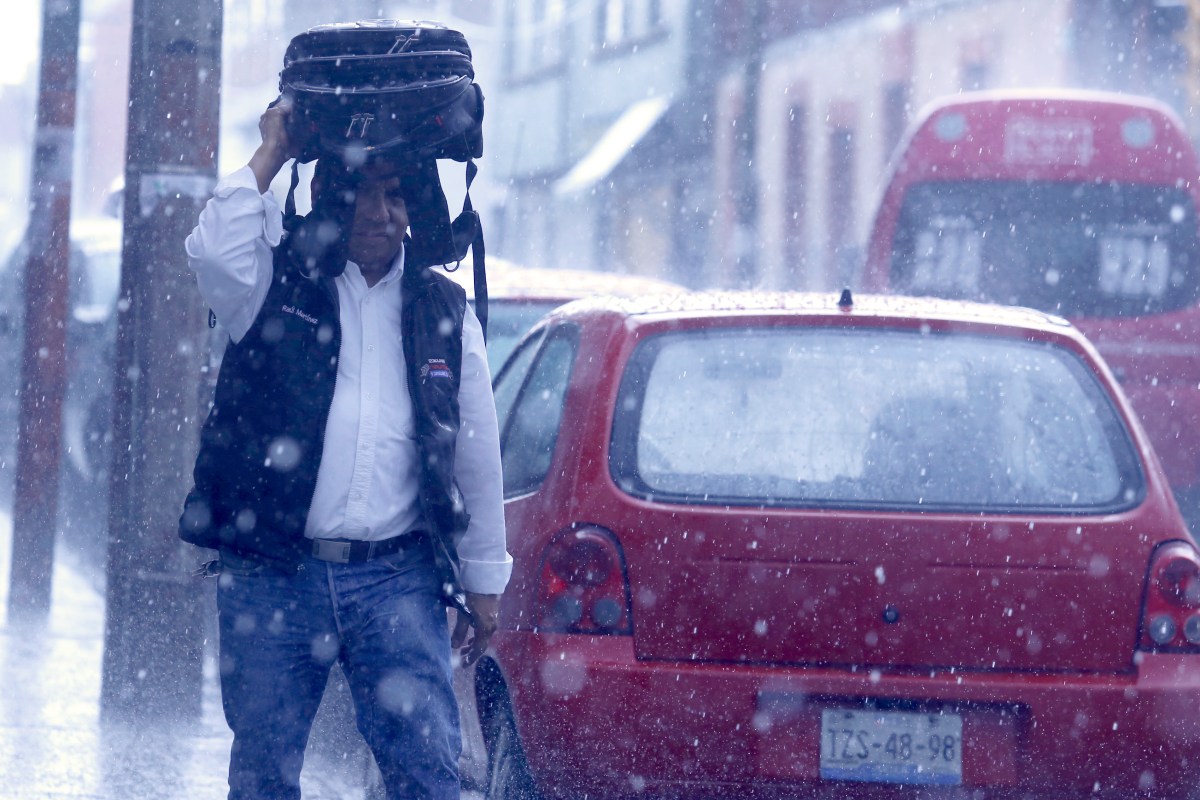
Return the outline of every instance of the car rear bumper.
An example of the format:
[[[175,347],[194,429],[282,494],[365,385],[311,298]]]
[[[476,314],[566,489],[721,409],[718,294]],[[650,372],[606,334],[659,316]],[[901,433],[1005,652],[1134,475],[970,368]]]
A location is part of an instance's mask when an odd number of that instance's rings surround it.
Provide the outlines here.
[[[822,709],[877,707],[960,714],[962,720],[962,787],[1018,796],[1119,796],[1137,792],[1156,797],[1187,796],[1200,784],[1200,657],[1149,655],[1128,675],[1055,675],[966,673],[943,670],[898,674],[859,669],[795,668],[637,661],[631,638],[509,633],[496,637],[496,655],[508,680],[517,723],[532,773],[550,796],[574,796],[591,788],[603,795],[703,797],[707,794],[808,792],[808,797],[844,784],[821,779],[819,765]],[[889,797],[898,787],[858,783],[854,797]]]

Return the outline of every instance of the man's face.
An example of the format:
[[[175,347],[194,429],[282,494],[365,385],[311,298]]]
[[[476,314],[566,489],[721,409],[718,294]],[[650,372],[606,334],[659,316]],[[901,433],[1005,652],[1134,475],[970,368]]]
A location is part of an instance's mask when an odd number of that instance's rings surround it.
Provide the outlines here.
[[[401,177],[394,167],[384,162],[365,166],[355,196],[355,215],[348,247],[348,257],[366,271],[387,271],[399,250],[409,224],[408,214],[402,191]]]

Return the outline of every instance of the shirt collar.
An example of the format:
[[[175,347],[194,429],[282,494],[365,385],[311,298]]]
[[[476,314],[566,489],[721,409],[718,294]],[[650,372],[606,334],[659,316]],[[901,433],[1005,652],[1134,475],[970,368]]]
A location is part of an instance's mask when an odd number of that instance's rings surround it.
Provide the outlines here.
[[[384,285],[389,284],[399,279],[403,271],[405,260],[405,248],[403,242],[391,267],[386,275],[380,280],[378,285]],[[358,263],[348,259],[346,272],[352,274],[356,280],[364,283]]]

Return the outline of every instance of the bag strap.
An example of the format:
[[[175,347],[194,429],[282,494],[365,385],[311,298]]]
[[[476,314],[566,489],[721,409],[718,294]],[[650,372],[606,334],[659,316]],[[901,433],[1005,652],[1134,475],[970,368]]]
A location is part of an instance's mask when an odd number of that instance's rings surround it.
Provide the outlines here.
[[[299,183],[299,159],[293,159],[291,167],[291,172],[289,188],[286,196],[284,209],[283,226],[286,231],[290,232],[295,228],[298,223],[299,219],[296,213],[296,207],[294,195]]]
[[[473,159],[468,159],[466,166],[466,189],[462,214],[471,214],[475,220],[475,235],[471,245],[473,261],[473,274],[475,301],[475,313],[480,322],[485,342],[487,338],[488,300],[485,266],[485,252],[482,225],[478,215],[474,210],[469,191],[471,185],[478,171]]]
[[[479,214],[474,210],[469,191],[472,182],[478,171],[473,159],[468,159],[466,163],[466,189],[462,211],[451,223],[450,233],[453,256],[457,260],[453,268],[446,264],[447,271],[452,272],[459,268],[468,248],[472,250],[473,266],[474,302],[475,313],[481,325],[485,341],[487,337],[488,299],[488,292],[486,280],[484,242]]]

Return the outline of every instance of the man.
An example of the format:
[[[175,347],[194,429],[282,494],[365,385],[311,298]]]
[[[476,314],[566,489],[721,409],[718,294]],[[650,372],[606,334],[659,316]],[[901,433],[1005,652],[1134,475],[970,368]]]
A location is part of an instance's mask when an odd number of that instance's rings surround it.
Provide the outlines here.
[[[268,108],[259,122],[262,142],[247,166],[220,182],[185,246],[202,294],[231,336],[180,527],[183,539],[219,551],[220,668],[225,716],[234,736],[229,772],[230,798],[297,798],[305,744],[333,662],[340,662],[351,689],[359,728],[376,758],[390,798],[458,797],[459,717],[451,686],[451,647],[470,665],[482,655],[496,626],[499,600],[513,567],[505,546],[497,423],[479,322],[454,284],[423,269],[404,269],[409,199],[421,196],[415,172],[403,160],[376,158],[354,169],[332,158],[318,163],[313,202],[346,201],[353,210],[348,235],[322,229],[320,236],[345,244],[303,264],[282,245],[282,218],[269,184],[291,156],[285,105]],[[462,587],[466,602],[451,638],[444,603]]]

